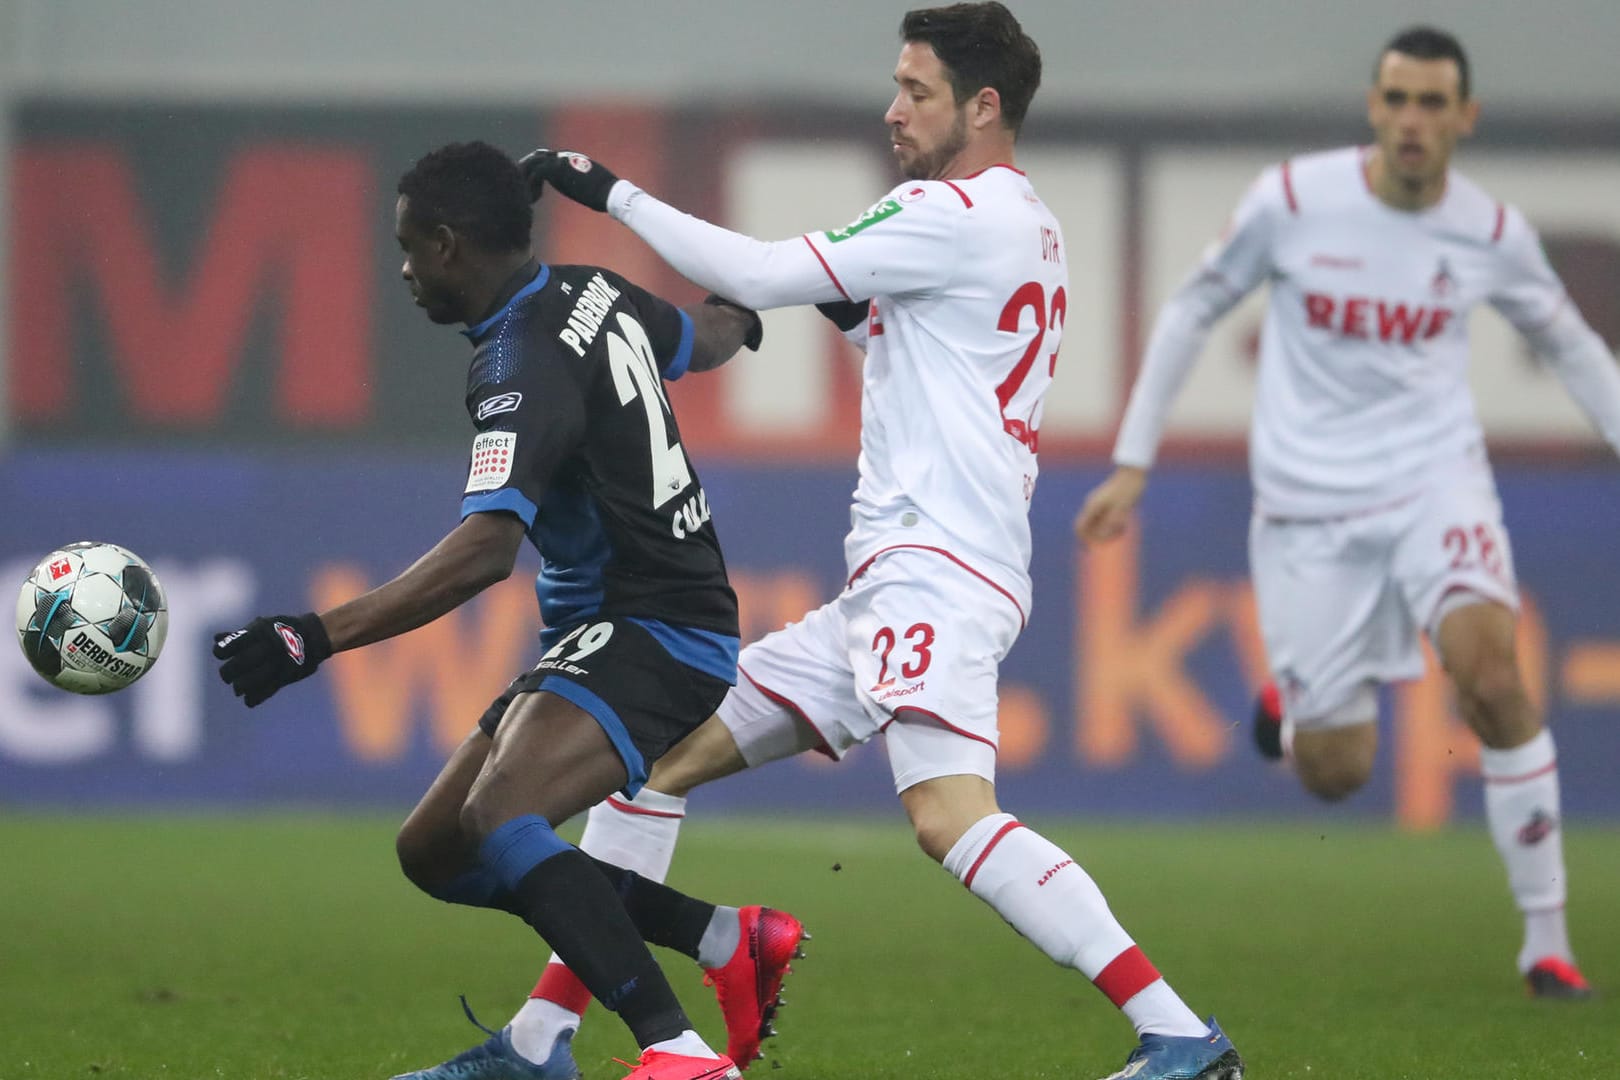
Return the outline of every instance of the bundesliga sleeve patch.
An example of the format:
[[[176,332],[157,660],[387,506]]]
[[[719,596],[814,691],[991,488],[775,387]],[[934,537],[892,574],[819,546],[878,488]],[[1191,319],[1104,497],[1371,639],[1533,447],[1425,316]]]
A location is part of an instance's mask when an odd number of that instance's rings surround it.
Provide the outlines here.
[[[504,486],[510,478],[517,434],[512,432],[493,431],[478,434],[473,442],[470,469],[465,495],[496,490]]]
[[[893,199],[885,199],[869,209],[853,222],[843,228],[825,231],[824,235],[830,243],[839,243],[856,235],[865,229],[904,210],[900,203]]]

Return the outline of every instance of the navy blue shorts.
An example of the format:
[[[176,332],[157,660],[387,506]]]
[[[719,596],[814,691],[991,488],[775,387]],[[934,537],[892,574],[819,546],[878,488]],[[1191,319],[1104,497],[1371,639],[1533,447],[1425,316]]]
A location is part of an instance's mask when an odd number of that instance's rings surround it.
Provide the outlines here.
[[[645,626],[629,618],[613,617],[584,621],[564,635],[531,670],[518,675],[478,720],[480,729],[492,738],[509,706],[519,694],[540,691],[556,694],[590,713],[602,727],[625,763],[629,779],[624,791],[632,797],[644,783],[654,763],[675,744],[712,715],[731,686],[730,682],[676,659]]]

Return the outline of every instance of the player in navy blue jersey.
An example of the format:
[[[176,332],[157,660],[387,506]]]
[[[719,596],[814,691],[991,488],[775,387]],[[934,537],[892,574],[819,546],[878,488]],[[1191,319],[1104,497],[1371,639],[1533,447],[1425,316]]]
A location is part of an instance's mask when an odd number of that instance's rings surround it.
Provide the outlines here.
[[[474,349],[465,402],[476,429],[459,526],[394,580],[321,614],[264,616],[215,640],[222,676],[250,707],[309,674],[330,654],[391,637],[437,618],[509,575],[525,537],[540,551],[541,659],[500,694],[449,761],[400,831],[397,848],[404,872],[417,886],[445,901],[509,911],[529,923],[629,1027],[643,1051],[634,1080],[719,1080],[739,1073],[696,1034],[645,943],[673,947],[712,967],[747,952],[739,910],[706,904],[590,857],[557,836],[553,827],[618,790],[633,795],[663,752],[710,716],[736,678],[737,610],[703,489],[685,452],[662,383],[724,362],[762,332],[754,312],[716,299],[680,310],[604,268],[544,265],[531,254],[532,210],[524,180],[512,159],[485,143],[450,144],[423,157],[400,179],[395,228],[405,256],[402,273],[417,303],[436,324],[462,323]],[[431,1073],[464,1079],[577,1076],[566,1044],[551,1069],[529,1063],[509,1028]]]

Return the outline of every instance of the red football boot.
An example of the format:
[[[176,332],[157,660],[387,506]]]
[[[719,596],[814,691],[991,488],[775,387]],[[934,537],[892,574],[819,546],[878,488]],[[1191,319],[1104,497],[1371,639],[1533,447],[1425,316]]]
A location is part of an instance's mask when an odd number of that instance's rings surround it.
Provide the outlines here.
[[[624,1080],[741,1080],[740,1071],[730,1058],[724,1056],[716,1058],[688,1056],[648,1048]],[[630,1064],[620,1060],[620,1064]]]
[[[1530,997],[1567,1000],[1584,1000],[1594,996],[1591,987],[1573,964],[1555,957],[1547,957],[1537,962],[1525,975],[1527,990]]]
[[[758,906],[740,908],[741,938],[737,950],[724,966],[706,969],[705,984],[714,987],[726,1025],[728,1037],[727,1055],[743,1070],[763,1056],[760,1041],[776,1034],[772,1022],[781,1005],[780,990],[785,976],[791,972],[790,960],[804,955],[799,942],[811,939],[798,919],[788,913]]]

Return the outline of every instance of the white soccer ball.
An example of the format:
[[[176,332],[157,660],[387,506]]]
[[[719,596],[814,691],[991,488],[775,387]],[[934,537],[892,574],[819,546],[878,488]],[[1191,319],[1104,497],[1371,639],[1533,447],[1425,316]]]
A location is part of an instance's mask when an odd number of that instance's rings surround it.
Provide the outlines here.
[[[111,543],[79,542],[52,552],[36,566],[22,586],[16,609],[16,628],[23,652],[36,671],[59,688],[81,694],[105,694],[129,686],[155,663],[166,639],[168,616],[163,590],[148,564],[126,549]]]

